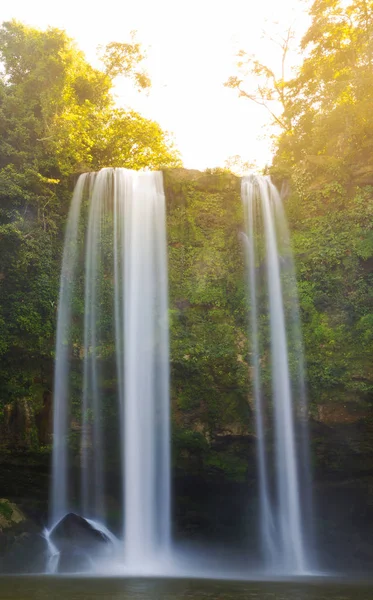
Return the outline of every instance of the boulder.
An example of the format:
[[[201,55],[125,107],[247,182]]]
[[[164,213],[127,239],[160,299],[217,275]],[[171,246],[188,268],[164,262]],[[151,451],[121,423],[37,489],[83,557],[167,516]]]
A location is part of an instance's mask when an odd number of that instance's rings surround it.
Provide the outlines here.
[[[60,573],[83,571],[91,570],[92,565],[92,560],[96,557],[105,554],[111,549],[112,543],[108,536],[96,528],[84,518],[74,513],[69,513],[58,522],[50,533],[49,539],[59,552],[59,557],[57,569]]]
[[[0,499],[0,573],[27,573],[44,572],[46,563],[48,556],[48,549],[47,544],[38,526],[33,521],[26,517],[20,508],[14,503],[6,499]]]
[[[73,513],[68,513],[54,527],[50,534],[50,540],[56,547],[60,551],[67,549],[74,548],[85,550],[87,549],[91,550],[96,548],[100,549],[104,545],[110,542],[109,538],[102,532],[97,529],[82,517]]]
[[[45,573],[48,558],[48,547],[45,539],[40,532],[32,531],[25,531],[19,535],[15,536],[10,542],[2,562],[2,571],[6,573]]]

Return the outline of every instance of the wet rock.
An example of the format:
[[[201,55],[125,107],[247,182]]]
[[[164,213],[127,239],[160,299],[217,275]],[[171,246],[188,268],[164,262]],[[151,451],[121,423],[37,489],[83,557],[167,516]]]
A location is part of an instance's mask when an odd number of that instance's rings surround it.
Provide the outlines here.
[[[101,531],[97,529],[84,518],[73,513],[69,513],[58,522],[50,534],[49,538],[52,543],[60,553],[58,563],[57,569],[59,573],[86,571],[92,567],[92,560],[99,555],[105,554],[112,545],[111,540]]]
[[[82,517],[73,513],[69,513],[61,519],[53,529],[50,535],[50,539],[59,551],[63,551],[73,548],[84,550],[102,549],[100,548],[110,542],[109,538],[102,532],[97,529]]]

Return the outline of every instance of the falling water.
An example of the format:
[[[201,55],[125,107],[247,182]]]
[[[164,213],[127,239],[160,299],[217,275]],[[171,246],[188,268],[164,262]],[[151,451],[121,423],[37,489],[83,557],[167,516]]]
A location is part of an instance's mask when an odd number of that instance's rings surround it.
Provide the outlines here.
[[[268,177],[251,177],[243,178],[242,191],[247,235],[245,244],[247,257],[251,326],[252,359],[256,413],[260,509],[260,530],[262,547],[267,567],[290,573],[303,573],[309,569],[309,552],[305,521],[310,520],[310,469],[308,459],[307,411],[304,381],[304,369],[295,276],[287,227],[279,194]],[[272,390],[272,404],[268,406],[268,391],[264,392],[263,373],[267,359],[265,350],[266,328],[269,317],[270,358]],[[271,441],[266,425],[272,416],[274,424],[273,458],[271,463],[269,449]],[[300,433],[301,443],[296,440]]]
[[[84,358],[83,373],[82,408],[82,435],[81,440],[82,492],[81,506],[83,515],[104,520],[105,513],[103,459],[103,437],[101,425],[102,419],[102,398],[99,384],[100,374],[100,362],[97,357],[99,317],[100,303],[98,297],[100,286],[101,231],[103,210],[107,201],[107,188],[110,171],[102,170],[94,177],[94,184],[90,199],[85,259],[84,329],[84,335],[83,354]],[[89,414],[93,415],[92,432],[92,443],[90,443]]]
[[[168,326],[168,292],[164,193],[161,173],[137,172],[121,169],[104,169],[97,174],[81,175],[74,193],[67,224],[60,287],[56,348],[54,432],[51,521],[55,523],[68,512],[74,510],[107,526],[107,494],[105,474],[106,448],[104,421],[105,396],[102,354],[105,348],[115,347],[113,359],[116,368],[117,402],[114,408],[118,416],[121,453],[122,506],[124,547],[123,564],[127,567],[154,564],[167,555],[170,541],[170,444]],[[83,333],[78,354],[82,364],[80,447],[80,488],[73,493],[69,482],[72,460],[67,449],[73,410],[71,399],[71,355],[76,351],[77,341],[72,339],[74,292],[76,297],[82,277],[84,281],[84,302]],[[112,314],[108,316],[104,299],[108,289],[108,280],[112,301]],[[85,255],[84,268],[79,270],[79,258]],[[86,222],[86,230],[79,234]],[[106,325],[111,319],[112,327]]]
[[[169,374],[166,247],[164,195],[161,173],[141,173],[132,182],[132,189],[125,195],[124,220],[124,314],[122,326],[124,343],[119,339],[119,347],[124,346],[124,392],[125,398],[124,433],[124,497],[126,564],[151,563],[160,551],[167,553],[170,536],[170,489]],[[126,174],[121,172],[117,193],[128,185]]]
[[[67,439],[70,428],[68,423],[69,413],[69,377],[70,355],[69,338],[72,316],[72,293],[75,280],[78,252],[78,230],[83,192],[88,175],[82,175],[79,179],[75,189],[68,217],[61,272],[57,324],[55,370],[54,383],[53,448],[52,462],[53,482],[51,504],[51,520],[54,524],[67,512],[68,502],[68,460]]]

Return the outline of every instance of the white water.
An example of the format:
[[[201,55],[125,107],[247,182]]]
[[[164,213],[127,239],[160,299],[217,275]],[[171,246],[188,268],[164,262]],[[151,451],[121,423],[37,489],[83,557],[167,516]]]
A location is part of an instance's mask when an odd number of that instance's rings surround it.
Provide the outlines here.
[[[128,182],[126,173],[122,172],[118,176],[116,195],[120,197],[120,190],[126,188],[124,211],[124,320],[122,324],[123,338],[118,336],[119,349],[124,347],[124,393],[125,397],[124,432],[124,510],[125,520],[124,531],[126,563],[136,565],[150,563],[168,551],[170,540],[170,447],[168,318],[167,305],[168,294],[164,194],[161,173],[141,173]],[[116,219],[120,221],[119,201],[115,204],[118,212]],[[116,325],[116,331],[120,326],[121,320]],[[116,306],[116,315],[121,310]]]
[[[106,443],[104,425],[104,363],[100,348],[108,345],[107,306],[103,300],[108,287],[104,280],[111,279],[113,333],[111,343],[115,349],[116,377],[118,387],[116,411],[119,419],[118,428],[122,459],[121,463],[123,531],[122,560],[126,570],[141,563],[143,568],[152,567],[167,556],[170,542],[170,438],[168,319],[168,292],[164,194],[162,173],[137,172],[120,169],[103,169],[100,173],[80,176],[76,187],[68,219],[62,268],[58,315],[55,378],[54,434],[51,520],[53,524],[70,511],[75,511],[106,526],[108,509],[105,475]],[[80,452],[80,492],[70,490],[69,481],[72,464],[67,448],[71,429],[70,360],[78,341],[70,339],[73,321],[73,289],[84,276],[84,330],[80,353],[82,365]],[[87,196],[88,220],[85,233],[85,252],[78,235],[80,214]],[[85,255],[84,266],[78,267],[80,255]],[[112,257],[110,271],[107,272],[108,257]]]
[[[91,177],[93,186],[90,196],[88,227],[86,238],[85,269],[84,319],[83,370],[81,457],[81,484],[82,494],[81,503],[83,515],[97,518],[104,522],[105,514],[105,502],[103,442],[103,436],[101,427],[102,415],[101,391],[99,385],[99,377],[100,365],[97,355],[97,347],[100,340],[97,331],[100,315],[100,302],[98,296],[100,289],[101,228],[103,212],[107,202],[107,188],[110,171],[102,170],[96,175]]]
[[[261,377],[259,342],[258,301],[257,277],[255,265],[254,221],[256,217],[256,202],[249,202],[245,214],[245,223],[248,234],[244,239],[249,277],[249,287],[251,308],[250,315],[253,375],[253,386],[255,405],[255,414],[257,441],[257,454],[259,485],[261,536],[260,542],[265,556],[273,565],[277,558],[277,548],[276,533],[270,499],[264,422],[263,395]]]
[[[247,235],[246,248],[250,297],[252,359],[254,378],[254,394],[256,409],[260,513],[260,536],[266,565],[271,570],[301,575],[310,569],[309,539],[305,535],[305,521],[310,519],[310,469],[308,461],[308,444],[306,422],[306,400],[304,380],[304,369],[295,278],[288,233],[280,196],[268,177],[250,177],[242,179],[242,191]],[[259,328],[267,319],[269,315],[270,360],[272,389],[270,411],[263,401],[262,370],[267,358],[263,347],[265,332]],[[274,424],[274,436],[273,465],[269,463],[269,456],[265,423],[272,417]],[[289,372],[290,348],[292,361],[296,363],[294,373]],[[301,446],[296,442],[296,427],[303,440]],[[258,303],[261,302],[261,319],[258,313]]]
[[[71,348],[69,341],[72,313],[72,293],[75,280],[78,252],[78,230],[83,193],[88,175],[82,175],[79,179],[74,192],[68,217],[61,272],[57,324],[55,369],[54,382],[53,446],[52,465],[53,481],[51,503],[51,519],[53,524],[65,515],[68,504],[68,444],[67,437],[70,429],[68,420],[69,416],[69,371]]]

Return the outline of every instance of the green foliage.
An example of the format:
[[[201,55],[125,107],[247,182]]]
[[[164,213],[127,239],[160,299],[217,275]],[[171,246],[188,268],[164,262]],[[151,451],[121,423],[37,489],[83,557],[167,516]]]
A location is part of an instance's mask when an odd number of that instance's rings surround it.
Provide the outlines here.
[[[247,434],[250,425],[248,352],[246,331],[247,327],[243,256],[239,234],[242,224],[242,210],[239,192],[239,181],[224,170],[214,174],[186,175],[185,180],[180,172],[166,171],[165,176],[165,191],[168,202],[168,217],[167,224],[169,252],[171,375],[173,417],[174,421],[176,465],[183,469],[184,461],[189,462],[190,469],[220,472],[232,477],[233,468],[242,474],[248,463],[242,463],[230,449],[230,438]],[[214,449],[219,440],[227,440],[227,447],[219,452]]]
[[[321,403],[333,397],[355,397],[356,401],[369,397],[373,390],[373,374],[371,366],[372,340],[369,333],[372,316],[372,273],[371,264],[373,255],[371,247],[373,208],[370,188],[356,190],[354,196],[348,198],[345,193],[341,196],[329,192],[323,197],[314,192],[307,197],[307,203],[299,207],[299,197],[295,194],[287,201],[293,229],[293,241],[296,257],[307,361],[309,384],[312,400]]]
[[[373,6],[370,0],[354,0],[349,3],[316,0],[311,9],[312,23],[302,42],[301,49],[307,54],[296,76],[288,85],[291,90],[291,98],[283,114],[291,115],[292,127],[288,134],[280,136],[275,167],[289,168],[289,163],[301,165],[313,178],[313,187],[335,182],[341,185],[352,183],[372,183],[372,143],[373,121],[371,108],[373,79],[371,38],[373,33]]]
[[[245,97],[266,106],[281,129],[271,172],[278,183],[291,182],[285,208],[290,222],[297,273],[311,411],[317,416],[320,405],[351,402],[365,406],[373,399],[372,349],[373,339],[372,289],[373,245],[373,139],[372,2],[355,0],[348,5],[336,0],[317,0],[312,7],[312,24],[302,43],[307,55],[294,78],[286,81],[284,69],[279,77],[258,59],[241,54],[241,67],[259,84],[248,90],[238,77],[227,82]],[[35,411],[43,406],[45,392],[52,388],[56,310],[64,223],[71,197],[69,188],[78,172],[109,166],[137,169],[177,167],[181,161],[171,142],[159,125],[132,111],[115,108],[111,94],[112,78],[124,74],[144,89],[150,83],[140,67],[144,54],[137,42],[108,44],[103,56],[106,73],[92,68],[65,33],[55,29],[40,32],[13,21],[0,29],[0,56],[5,68],[0,87],[0,409],[22,400]],[[168,215],[171,369],[174,465],[181,470],[243,480],[247,469],[247,453],[236,442],[252,432],[250,364],[250,342],[247,338],[247,304],[240,234],[242,222],[239,182],[226,168],[246,170],[252,167],[233,156],[224,169],[214,169],[201,174],[167,169],[164,176]],[[105,418],[109,428],[115,419],[113,398],[115,394],[111,310],[101,310],[98,324],[104,341],[98,350],[105,395]],[[74,365],[70,385],[75,416],[79,421],[81,378],[80,359],[83,278],[74,292]],[[105,263],[100,266],[102,307],[110,305],[113,285]],[[290,30],[282,43],[282,57],[285,61],[291,36]],[[73,428],[70,443],[75,448],[79,431]],[[267,369],[262,380],[265,390],[271,385]],[[110,246],[109,236],[104,235],[103,244]],[[262,317],[264,332],[269,323]]]
[[[133,110],[112,109],[106,123],[105,128],[100,139],[98,139],[94,148],[95,157],[99,165],[109,165],[113,167],[124,167],[130,169],[159,169],[180,166],[181,162],[170,138],[160,127],[158,123],[144,118]]]
[[[319,415],[319,405],[351,402],[365,406],[373,401],[372,337],[373,307],[373,128],[373,71],[372,67],[373,5],[372,0],[314,0],[310,12],[312,22],[301,44],[302,62],[292,79],[286,79],[284,67],[290,38],[289,31],[282,41],[282,73],[277,75],[257,58],[240,53],[240,77],[231,77],[227,84],[249,100],[263,104],[271,113],[273,122],[280,126],[280,132],[275,142],[275,156],[270,172],[280,188],[284,181],[291,192],[285,203],[290,225],[297,272],[307,369],[308,387],[313,414]]]
[[[0,26],[0,59],[2,63],[2,74],[0,78],[0,388],[0,415],[6,405],[22,401],[35,412],[42,408],[46,391],[50,394],[52,383],[58,289],[64,225],[71,198],[71,188],[76,174],[106,166],[125,167],[134,169],[178,166],[181,160],[168,137],[155,122],[145,119],[135,112],[115,108],[111,92],[113,76],[119,74],[119,58],[123,64],[122,74],[132,77],[144,88],[139,64],[143,58],[140,45],[132,40],[132,44],[109,44],[106,53],[107,73],[94,69],[63,31],[53,28],[42,31],[28,27],[16,21],[9,21]],[[114,50],[120,51],[114,72]]]
[[[11,503],[7,500],[4,500],[0,501],[0,515],[4,517],[7,521],[10,521],[12,517],[13,513],[13,509],[10,504]]]
[[[152,85],[149,77],[145,70],[138,68],[141,63],[144,59],[145,55],[140,44],[135,41],[136,32],[131,31],[131,43],[110,42],[105,48],[101,58],[106,68],[107,74],[112,78],[119,76],[124,76],[132,78],[139,90],[148,88]]]
[[[289,175],[293,182],[293,191],[287,205],[293,231],[293,241],[296,253],[311,397],[315,404],[334,400],[363,402],[372,397],[373,387],[371,322],[372,318],[373,208],[373,191],[370,184],[373,180],[371,136],[373,117],[370,107],[373,81],[371,45],[370,41],[373,30],[373,6],[371,2],[356,0],[348,4],[328,1],[315,1],[311,9],[312,23],[302,42],[302,49],[309,52],[291,85],[294,97],[288,109],[294,120],[292,132],[280,135],[273,168],[274,176]]]

